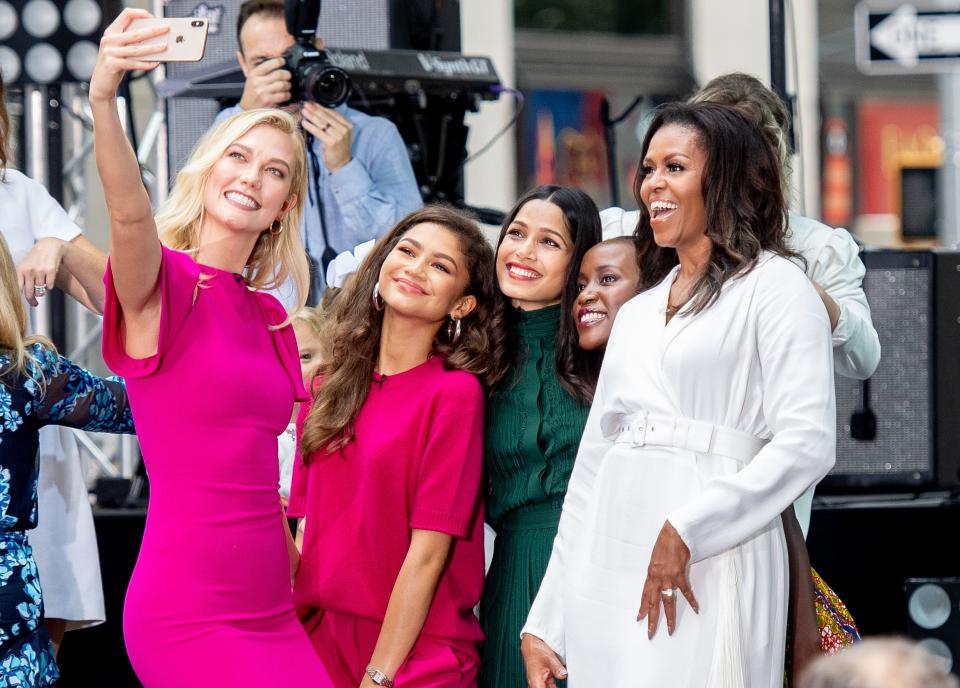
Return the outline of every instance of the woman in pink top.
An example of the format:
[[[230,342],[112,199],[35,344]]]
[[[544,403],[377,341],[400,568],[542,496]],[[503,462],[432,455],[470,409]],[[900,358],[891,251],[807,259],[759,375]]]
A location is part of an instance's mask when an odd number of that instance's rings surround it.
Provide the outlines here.
[[[124,632],[128,655],[139,678],[147,688],[331,686],[330,681],[295,615],[279,496],[276,437],[289,419],[295,397],[303,396],[295,342],[284,309],[264,291],[292,276],[304,294],[308,268],[298,232],[305,181],[304,145],[292,116],[277,110],[256,110],[237,115],[214,128],[201,142],[179,175],[171,196],[154,220],[136,160],[117,116],[116,89],[125,71],[157,66],[137,58],[158,48],[134,44],[154,38],[166,29],[126,30],[133,19],[150,15],[127,9],[105,32],[89,95],[95,122],[96,159],[111,218],[110,264],[107,269],[103,351],[110,368],[126,377],[129,397],[152,487],[143,544],[125,601]]]
[[[479,666],[478,643],[484,638],[472,610],[481,597],[484,572],[481,484],[484,393],[481,385],[502,373],[502,342],[490,340],[498,318],[493,253],[475,223],[450,209],[433,206],[411,213],[382,238],[335,300],[325,336],[329,360],[321,367],[312,405],[300,411],[301,460],[295,470],[288,515],[307,516],[303,551],[294,589],[302,620],[336,687],[398,686],[405,688],[473,687]]]

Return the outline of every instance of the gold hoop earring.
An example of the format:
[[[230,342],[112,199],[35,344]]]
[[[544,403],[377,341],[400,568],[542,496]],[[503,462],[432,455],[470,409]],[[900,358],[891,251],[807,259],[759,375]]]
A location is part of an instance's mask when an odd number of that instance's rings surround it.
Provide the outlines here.
[[[379,282],[374,284],[372,299],[372,303],[374,310],[379,311],[384,310],[385,304],[379,292]]]
[[[282,233],[283,229],[281,218],[278,217],[270,226],[270,234],[273,236],[278,236]]]
[[[447,330],[448,337],[452,343],[456,343],[459,339],[461,334],[461,319],[451,317],[451,322],[448,323]]]

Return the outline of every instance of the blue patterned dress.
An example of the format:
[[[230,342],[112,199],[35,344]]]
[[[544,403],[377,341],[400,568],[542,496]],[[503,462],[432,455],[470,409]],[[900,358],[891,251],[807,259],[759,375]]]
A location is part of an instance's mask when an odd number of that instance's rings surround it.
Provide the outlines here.
[[[62,425],[100,432],[133,433],[133,422],[123,381],[117,378],[101,379],[36,342],[27,348],[33,357],[26,377],[10,373],[0,378],[0,686],[52,686],[59,677],[51,643],[43,622],[43,608],[40,584],[26,532],[37,525],[38,430],[44,425]],[[11,360],[6,353],[0,353],[0,370],[7,368]]]

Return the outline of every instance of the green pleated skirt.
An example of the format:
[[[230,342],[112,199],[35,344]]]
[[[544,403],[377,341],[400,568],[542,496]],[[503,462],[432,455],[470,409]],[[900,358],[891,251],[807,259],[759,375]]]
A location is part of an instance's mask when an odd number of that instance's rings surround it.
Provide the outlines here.
[[[496,527],[497,534],[491,566],[487,575],[480,609],[480,619],[486,638],[482,649],[479,682],[480,688],[526,688],[527,684],[520,648],[520,633],[543,578],[548,564],[561,513],[562,502],[533,505],[514,510]]]

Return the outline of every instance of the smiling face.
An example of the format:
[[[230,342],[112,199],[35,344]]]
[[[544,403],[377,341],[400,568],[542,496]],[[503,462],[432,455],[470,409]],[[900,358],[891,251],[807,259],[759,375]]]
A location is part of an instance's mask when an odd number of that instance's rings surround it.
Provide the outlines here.
[[[462,252],[458,235],[440,224],[425,222],[413,226],[400,238],[383,263],[379,275],[379,292],[388,309],[399,315],[432,323],[442,323],[448,316],[461,319],[470,313],[476,305],[476,297],[464,294],[470,278],[466,259]]]
[[[510,299],[515,307],[525,310],[535,310],[559,303],[561,299],[565,277],[573,252],[573,241],[567,228],[563,212],[560,207],[546,200],[534,199],[523,205],[507,229],[497,251],[496,262],[497,279],[501,292]]]
[[[253,232],[257,234],[270,227],[273,222],[296,204],[297,196],[291,193],[291,173],[296,156],[290,136],[270,126],[262,125],[253,128],[228,146],[222,157],[215,163],[205,185],[204,198],[204,209],[209,219],[235,232]]]
[[[577,327],[580,347],[585,350],[605,349],[615,317],[622,305],[638,293],[640,274],[633,242],[625,240],[610,240],[596,245],[586,253],[581,264],[577,280],[578,295],[573,305],[573,317]]]
[[[683,250],[709,240],[706,236],[706,212],[702,186],[702,175],[707,162],[706,154],[700,142],[700,135],[695,129],[674,124],[669,124],[662,127],[653,135],[641,168],[644,177],[640,189],[640,201],[645,205],[650,217],[650,223],[657,245]]]

